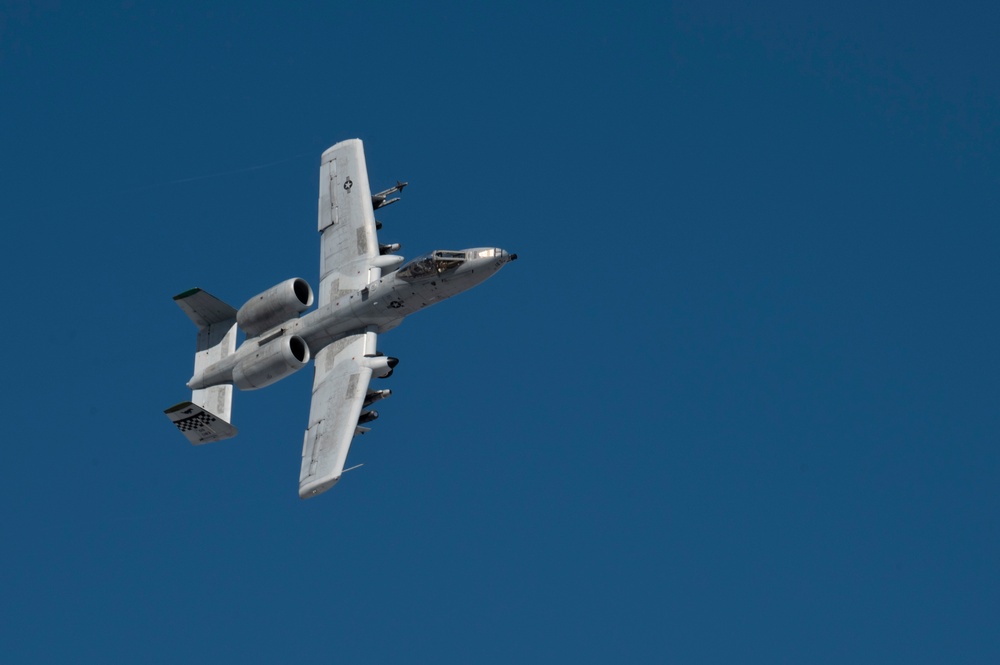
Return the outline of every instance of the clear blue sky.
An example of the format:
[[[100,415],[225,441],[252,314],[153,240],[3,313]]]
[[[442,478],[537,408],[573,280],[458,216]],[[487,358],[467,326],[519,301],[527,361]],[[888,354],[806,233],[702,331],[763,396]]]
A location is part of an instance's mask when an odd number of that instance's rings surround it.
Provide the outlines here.
[[[10,663],[409,662],[1000,663],[1000,576],[997,265],[1000,215],[1000,14],[993,3],[937,5],[658,2],[528,3],[195,3],[6,2],[0,8],[0,174],[3,227],[5,425],[0,453],[0,654]],[[312,370],[234,400],[235,440],[194,449],[168,423],[161,410],[187,397],[195,330],[170,297],[196,285],[236,305],[289,276],[317,280],[316,206],[319,154],[331,144],[354,136],[364,139],[373,189],[408,179],[404,201],[383,214],[382,242],[402,242],[403,254],[495,244],[522,256],[490,282],[413,318],[380,339],[381,350],[401,358],[373,433],[355,442],[349,463],[366,463],[326,495],[303,503],[295,493]]]

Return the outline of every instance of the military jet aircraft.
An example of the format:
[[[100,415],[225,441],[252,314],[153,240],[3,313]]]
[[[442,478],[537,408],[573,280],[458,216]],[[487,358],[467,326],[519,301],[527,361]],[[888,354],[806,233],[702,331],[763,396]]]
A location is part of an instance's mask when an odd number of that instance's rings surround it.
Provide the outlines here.
[[[363,425],[377,419],[377,411],[364,409],[391,394],[389,389],[368,389],[371,378],[388,378],[399,360],[377,352],[377,336],[399,325],[405,317],[468,289],[490,277],[518,256],[496,247],[479,247],[457,251],[438,250],[404,263],[397,244],[379,245],[374,211],[399,200],[389,197],[405,188],[404,182],[377,194],[371,195],[362,141],[355,139],[339,142],[321,154],[318,230],[321,234],[320,276],[317,309],[304,314],[314,303],[314,293],[305,280],[293,277],[253,297],[237,310],[197,287],[173,298],[198,328],[194,373],[188,384],[193,398],[165,410],[166,415],[194,445],[229,439],[238,433],[230,422],[233,386],[245,391],[262,388],[294,373],[314,359],[315,371],[308,425],[305,432],[299,486],[299,497],[310,498],[330,489],[341,478],[353,437],[370,430]],[[237,329],[247,337],[237,349]]]

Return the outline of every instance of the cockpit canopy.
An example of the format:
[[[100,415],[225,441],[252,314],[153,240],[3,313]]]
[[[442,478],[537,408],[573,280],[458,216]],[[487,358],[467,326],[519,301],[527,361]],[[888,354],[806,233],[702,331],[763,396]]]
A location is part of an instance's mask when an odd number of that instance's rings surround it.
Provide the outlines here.
[[[397,276],[407,280],[412,280],[439,275],[445,272],[456,268],[463,264],[466,258],[466,253],[462,251],[437,250],[431,253],[413,259],[397,270]]]

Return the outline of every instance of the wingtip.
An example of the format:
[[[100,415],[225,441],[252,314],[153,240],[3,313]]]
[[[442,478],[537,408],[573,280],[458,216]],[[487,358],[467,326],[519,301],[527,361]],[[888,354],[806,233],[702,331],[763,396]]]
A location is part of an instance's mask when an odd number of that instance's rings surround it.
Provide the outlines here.
[[[325,492],[334,486],[340,480],[340,475],[332,479],[316,482],[316,481],[304,483],[299,488],[299,497],[302,499],[309,499]]]

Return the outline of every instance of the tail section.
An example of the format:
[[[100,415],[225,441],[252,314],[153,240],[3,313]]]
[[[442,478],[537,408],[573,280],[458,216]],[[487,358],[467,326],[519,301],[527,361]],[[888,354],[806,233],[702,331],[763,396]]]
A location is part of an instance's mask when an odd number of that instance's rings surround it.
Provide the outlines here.
[[[198,328],[194,372],[196,376],[200,371],[234,353],[236,348],[237,310],[201,289],[192,289],[174,297],[175,301]],[[220,385],[192,391],[191,401],[179,404],[164,411],[193,444],[197,444],[230,438],[238,432],[230,423],[233,385]]]
[[[192,444],[197,445],[232,438],[238,433],[237,429],[227,422],[201,407],[191,402],[182,402],[166,410],[165,413],[168,417],[187,438]]]

